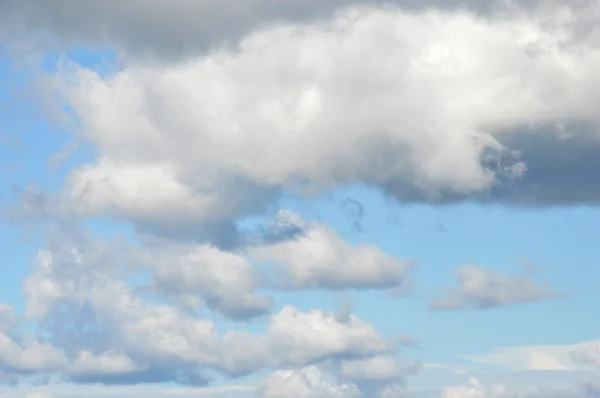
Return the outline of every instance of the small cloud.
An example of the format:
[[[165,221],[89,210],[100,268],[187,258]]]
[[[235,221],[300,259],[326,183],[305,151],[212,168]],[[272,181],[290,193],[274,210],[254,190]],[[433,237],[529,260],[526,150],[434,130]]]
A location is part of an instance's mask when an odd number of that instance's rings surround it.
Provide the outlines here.
[[[562,298],[566,294],[555,291],[547,282],[537,283],[533,280],[531,275],[526,274],[516,275],[503,275],[489,268],[471,265],[458,268],[457,273],[460,285],[458,288],[450,289],[445,296],[432,302],[430,308],[436,310],[492,309],[509,305],[529,303],[540,301]]]
[[[402,346],[406,346],[415,347],[419,345],[419,341],[415,338],[409,335],[404,334],[400,334],[396,336],[396,338],[397,342]]]

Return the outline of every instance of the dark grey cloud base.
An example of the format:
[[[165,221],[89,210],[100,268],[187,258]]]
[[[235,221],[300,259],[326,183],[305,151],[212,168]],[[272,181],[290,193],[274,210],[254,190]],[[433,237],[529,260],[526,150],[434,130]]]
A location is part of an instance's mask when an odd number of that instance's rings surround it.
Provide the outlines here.
[[[531,9],[541,6],[548,7],[555,4],[584,5],[590,0],[569,1],[565,0],[369,0],[292,0],[286,1],[264,0],[227,0],[218,2],[187,0],[173,0],[169,1],[151,0],[124,1],[116,0],[94,1],[52,0],[1,0],[0,5],[1,25],[0,34],[25,39],[33,32],[51,32],[63,43],[72,45],[90,43],[114,45],[139,55],[151,54],[170,57],[193,53],[224,44],[235,44],[236,40],[250,31],[265,24],[287,21],[306,21],[329,17],[340,7],[356,5],[378,6],[389,5],[410,10],[435,9],[461,9],[474,11],[486,16],[516,9]]]

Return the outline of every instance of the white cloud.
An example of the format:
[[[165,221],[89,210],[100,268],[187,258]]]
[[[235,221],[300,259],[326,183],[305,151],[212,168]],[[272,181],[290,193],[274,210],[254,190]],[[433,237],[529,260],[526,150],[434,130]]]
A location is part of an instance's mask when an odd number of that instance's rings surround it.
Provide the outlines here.
[[[517,275],[504,275],[489,268],[470,265],[458,268],[457,273],[461,286],[457,289],[452,289],[443,297],[434,301],[430,305],[432,309],[441,310],[458,310],[471,308],[480,309],[490,309],[509,305],[529,303],[539,301],[561,298],[565,295],[551,288],[547,282],[537,284],[531,275],[527,274]]]
[[[23,372],[33,372],[33,373],[59,370],[67,367],[69,362],[62,351],[49,344],[41,343],[35,339],[30,337],[26,338],[23,342],[18,342],[6,334],[0,333],[0,363],[10,371]]]
[[[392,344],[384,339],[371,325],[352,315],[345,321],[338,320],[335,314],[320,310],[313,310],[307,313],[302,312],[290,306],[285,306],[281,312],[272,318],[267,334],[274,351],[284,358],[286,363],[301,366],[316,360],[321,360],[331,356],[353,355],[366,356],[387,352],[392,349]]]
[[[284,306],[280,312],[270,317],[265,333],[256,335],[241,331],[230,330],[222,336],[211,320],[188,314],[167,304],[151,304],[135,294],[123,279],[129,273],[118,267],[118,262],[107,264],[101,262],[121,257],[115,246],[101,241],[84,239],[77,242],[59,239],[39,259],[40,265],[25,283],[30,314],[40,318],[43,325],[54,325],[45,330],[58,348],[79,353],[73,365],[77,370],[72,377],[81,377],[80,373],[101,377],[105,374],[142,377],[145,373],[149,377],[158,369],[168,369],[175,374],[196,372],[194,377],[201,377],[203,369],[211,369],[227,375],[240,375],[260,370],[281,367],[298,367],[340,356],[368,356],[386,353],[393,349],[393,344],[376,331],[374,327],[351,314],[341,321],[334,313],[318,310],[303,312],[291,306]],[[214,292],[234,295],[248,286],[237,280],[249,269],[243,259],[208,247],[201,247],[199,258],[208,262],[188,268],[185,264],[183,271],[198,272],[198,278],[188,274],[184,279],[197,286],[200,294]],[[181,259],[195,261],[197,251],[178,253],[180,257],[155,257],[159,263],[172,264],[177,279],[181,276],[176,260]],[[92,358],[90,350],[105,352]],[[202,285],[206,279],[216,286]],[[205,268],[196,271],[195,267]]]
[[[548,345],[512,347],[499,348],[487,353],[476,355],[471,355],[465,356],[465,358],[476,363],[493,365],[517,371],[529,370],[546,371],[588,371],[599,364],[598,360],[597,362],[599,341],[592,341],[566,345]]]
[[[248,248],[250,256],[261,260],[272,261],[280,265],[281,282],[285,286],[298,289],[322,288],[331,289],[360,289],[377,288],[390,289],[401,292],[410,287],[410,277],[411,265],[385,253],[378,246],[363,244],[354,246],[344,240],[331,228],[321,223],[306,223],[297,215],[287,212],[283,212],[278,215],[279,223],[289,222],[298,227],[302,232],[289,239],[270,244]]]
[[[395,358],[383,356],[378,356],[359,360],[342,361],[340,372],[341,375],[352,380],[364,380],[381,381],[398,379],[404,374],[403,370],[397,362]]]
[[[63,349],[56,347],[49,343],[43,342],[34,336],[21,335],[16,339],[0,332],[0,362],[5,372],[17,374],[22,373],[35,375],[40,374],[50,374],[56,372],[62,372],[66,375],[73,376],[112,375],[135,372],[139,369],[132,360],[125,355],[112,352],[105,352],[97,355],[89,351],[80,351],[73,360],[68,357]]]
[[[72,171],[58,198],[51,197],[46,204],[57,205],[61,216],[110,217],[130,221],[145,238],[156,234],[139,248],[77,236],[54,242],[38,255],[39,266],[24,284],[28,316],[38,320],[49,341],[8,335],[8,329],[16,324],[8,308],[0,305],[0,363],[12,372],[59,372],[70,380],[130,383],[153,382],[205,383],[213,372],[228,376],[282,368],[263,383],[264,397],[358,397],[363,383],[378,383],[374,390],[383,398],[405,395],[399,365],[388,356],[394,347],[372,325],[349,313],[342,317],[323,310],[302,311],[288,304],[268,319],[265,332],[257,335],[235,329],[221,335],[212,321],[172,305],[171,298],[194,308],[202,303],[230,318],[247,318],[268,312],[271,301],[255,292],[262,287],[251,259],[277,262],[285,283],[276,287],[303,289],[387,289],[400,292],[409,284],[410,266],[374,246],[349,244],[327,225],[306,222],[289,213],[279,217],[301,231],[274,242],[266,239],[246,249],[236,223],[247,216],[266,212],[286,193],[320,193],[346,185],[367,184],[403,202],[449,203],[466,200],[533,205],[599,203],[600,186],[580,177],[598,169],[599,41],[591,28],[600,14],[598,2],[578,2],[578,7],[548,8],[538,13],[516,12],[490,18],[466,11],[427,10],[412,0],[409,11],[392,6],[347,8],[331,19],[329,11],[350,2],[242,2],[231,12],[232,5],[178,0],[170,5],[112,1],[71,4],[63,0],[2,2],[36,27],[47,27],[61,35],[115,41],[139,54],[145,49],[177,53],[190,48],[206,50],[153,63],[128,57],[123,69],[103,76],[77,65],[61,65],[55,84],[80,121],[81,133],[99,156]],[[461,287],[435,308],[494,307],[557,297],[553,290],[525,276],[507,277],[474,266],[460,269]],[[474,361],[520,370],[559,371],[598,363],[597,346],[591,344],[567,347],[527,347],[470,357]],[[499,384],[489,387],[474,379],[466,385],[446,388],[443,398],[522,396]],[[144,299],[127,283],[131,271],[151,270],[154,303]],[[327,379],[315,365],[338,360],[340,380]],[[242,38],[239,48],[209,47],[225,37]],[[284,20],[296,12],[299,6],[310,23],[290,24]],[[282,19],[278,25],[259,25],[259,21]]]
[[[506,18],[485,19],[468,12],[403,11],[395,8],[349,8],[333,19],[302,25],[277,25],[246,35],[238,49],[216,51],[168,64],[130,62],[122,70],[104,77],[80,67],[62,67],[57,84],[82,125],[82,134],[99,152],[98,160],[73,171],[62,195],[82,215],[109,215],[130,219],[140,228],[168,235],[194,235],[235,244],[233,220],[265,210],[285,190],[307,189],[316,192],[354,183],[373,185],[402,201],[450,202],[470,199],[522,204],[590,203],[598,200],[600,190],[574,177],[596,167],[589,151],[600,146],[594,131],[599,118],[594,106],[600,82],[596,73],[600,53],[592,36],[583,36],[577,27],[597,9],[581,11],[555,11],[544,14],[511,14]],[[554,147],[562,151],[551,159],[542,152]]]
[[[505,386],[498,384],[493,385],[488,388],[484,387],[480,382],[480,381],[471,377],[466,385],[452,386],[444,389],[441,394],[441,398],[513,398],[517,398],[523,395],[515,395],[508,392]]]
[[[263,398],[332,398],[336,397],[345,398],[357,398],[362,395],[356,385],[350,384],[339,384],[327,379],[321,370],[314,366],[310,366],[299,370],[277,371],[264,380],[260,388],[260,396]]]
[[[567,389],[557,390],[546,388],[546,386],[537,386],[517,387],[511,386],[501,383],[495,383],[485,384],[476,378],[471,377],[466,384],[451,386],[444,388],[441,393],[441,398],[584,398],[588,397],[592,398],[595,396],[592,389],[588,388],[584,385],[574,385]]]
[[[14,311],[12,307],[11,307],[6,304],[0,303],[0,333],[8,330],[15,325],[16,321],[16,316]]]
[[[600,367],[600,341],[590,342],[581,344],[574,348],[571,352],[571,358],[575,361],[581,363],[588,364],[593,366]]]
[[[88,351],[83,351],[79,353],[72,366],[72,373],[79,374],[122,374],[131,373],[140,369],[128,356],[121,354],[123,353],[105,352],[98,356]]]
[[[26,394],[25,398],[52,398],[54,397],[51,393],[39,391],[35,391],[37,392],[31,392]]]
[[[232,318],[246,318],[264,314],[268,311],[272,301],[269,297],[257,296],[252,292],[259,287],[259,277],[256,271],[247,259],[237,254],[223,251],[213,246],[206,245],[181,244],[166,242],[153,242],[149,247],[140,253],[144,265],[153,271],[153,287],[163,294],[177,296],[184,299],[198,297],[202,298],[211,307]]]

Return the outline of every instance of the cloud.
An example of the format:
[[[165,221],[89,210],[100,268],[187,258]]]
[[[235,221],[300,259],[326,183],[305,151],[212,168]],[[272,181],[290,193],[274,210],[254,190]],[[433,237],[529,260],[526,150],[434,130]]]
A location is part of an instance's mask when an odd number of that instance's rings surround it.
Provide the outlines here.
[[[446,387],[441,393],[441,398],[577,398],[594,397],[593,392],[591,395],[589,390],[580,386],[575,386],[569,390],[557,390],[547,389],[539,386],[515,388],[501,383],[493,383],[485,386],[478,378],[471,377],[466,384]]]
[[[531,275],[526,274],[505,276],[492,269],[470,265],[458,268],[457,272],[460,283],[460,287],[451,291],[445,296],[430,303],[431,309],[440,310],[489,309],[511,305],[528,303],[559,298],[565,295],[555,291],[546,283],[538,284],[533,280]]]
[[[14,311],[12,307],[11,307],[6,304],[0,303],[0,332],[4,332],[10,329],[15,325],[16,321],[16,316]]]
[[[336,290],[343,289],[388,289],[402,292],[410,287],[411,264],[390,256],[374,245],[361,244],[354,246],[344,240],[332,229],[322,223],[307,223],[297,215],[289,212],[279,212],[278,219],[298,226],[302,233],[293,238],[268,245],[250,247],[248,251],[251,257],[264,261],[270,261],[281,265],[280,278],[284,286],[297,289],[323,288]]]
[[[445,204],[466,202],[515,206],[598,205],[600,187],[591,176],[599,166],[598,111],[600,43],[593,29],[600,11],[597,1],[512,1],[514,10],[490,1],[374,1],[274,1],[201,2],[193,1],[68,2],[64,0],[7,0],[0,3],[0,39],[13,43],[39,29],[53,32],[65,44],[98,42],[126,52],[123,67],[101,75],[82,65],[62,62],[51,78],[58,95],[77,120],[78,143],[98,156],[71,170],[59,193],[23,192],[20,213],[63,220],[113,219],[130,222],[141,242],[105,241],[80,232],[52,237],[31,276],[25,281],[26,315],[38,325],[34,336],[22,331],[11,309],[0,305],[0,366],[11,375],[56,375],[68,382],[115,385],[174,382],[194,386],[208,385],[214,377],[233,378],[280,368],[260,386],[263,396],[348,397],[363,395],[386,398],[406,395],[405,369],[394,356],[395,346],[371,325],[344,308],[339,313],[284,305],[270,315],[273,302],[261,289],[387,290],[396,294],[410,287],[411,265],[370,244],[350,244],[324,223],[306,221],[291,212],[280,212],[272,226],[251,237],[239,226],[250,217],[277,210],[282,198],[313,197],[342,187],[365,185],[401,203]],[[492,308],[559,297],[547,284],[537,284],[530,275],[506,276],[480,266],[459,268],[460,286],[431,306],[438,309]],[[474,361],[545,372],[571,370],[598,362],[594,345],[552,349],[537,347],[470,357]],[[473,378],[467,385],[446,388],[443,398],[526,396],[501,384],[489,386]],[[234,320],[265,316],[265,331],[255,334],[236,327],[222,333],[213,320],[193,311],[201,305]],[[359,231],[366,213],[363,204],[350,198],[344,203],[348,216]],[[279,278],[269,286],[252,265],[253,261],[272,262]],[[148,276],[148,283],[131,283],[139,275]]]
[[[71,231],[65,230],[53,235],[48,248],[38,253],[39,269],[24,283],[24,291],[28,298],[27,313],[34,317],[46,314],[54,304],[63,305],[66,298],[86,302],[96,286],[104,286],[112,280],[123,280],[128,275],[145,275],[147,280],[136,285],[142,291],[190,312],[204,306],[234,320],[244,320],[268,314],[273,303],[273,298],[256,292],[266,288],[277,291],[291,289],[381,289],[403,294],[411,285],[411,264],[390,256],[374,245],[352,245],[341,238],[335,231],[323,224],[306,222],[297,214],[281,210],[269,227],[276,239],[259,240],[254,244],[230,252],[209,244],[142,236],[139,244],[129,243],[122,239],[107,241],[95,237],[88,231],[78,228]],[[273,266],[260,273],[253,265],[254,261],[270,261]],[[80,289],[81,284],[89,286],[88,290]],[[70,307],[66,312],[79,311]],[[68,322],[68,315],[61,321]]]
[[[600,189],[582,177],[596,168],[598,114],[593,107],[600,83],[596,73],[600,51],[593,36],[583,28],[596,8],[590,3],[586,9],[560,10],[552,8],[540,14],[520,13],[487,19],[466,11],[407,11],[393,7],[352,7],[339,12],[335,17],[302,24],[268,25],[245,35],[236,49],[220,49],[165,64],[130,60],[120,70],[102,75],[78,65],[61,65],[53,84],[77,118],[81,138],[97,150],[98,158],[73,170],[60,196],[52,202],[64,213],[86,217],[110,216],[131,221],[142,232],[209,242],[228,249],[241,243],[236,221],[274,207],[283,194],[319,194],[338,187],[362,184],[374,187],[403,203],[453,203],[467,201],[524,206],[596,204]]]
[[[352,380],[375,381],[387,381],[400,378],[405,372],[393,357],[379,356],[366,359],[353,360],[349,361],[342,361],[340,373],[343,376]]]
[[[48,344],[41,343],[36,340],[30,338],[22,342],[15,341],[14,339],[4,333],[0,333],[0,363],[10,371],[18,373],[22,372],[29,373],[43,372],[56,370],[68,366],[68,360],[61,351]]]
[[[277,371],[263,381],[259,391],[262,398],[332,398],[336,397],[345,398],[357,398],[362,396],[357,386],[352,384],[337,384],[327,379],[321,370],[314,366],[310,366],[299,370],[281,371]]]
[[[593,370],[599,365],[598,358],[599,341],[593,341],[567,345],[555,345],[511,347],[499,348],[485,354],[465,356],[465,358],[476,363],[492,365],[517,371],[533,370],[536,371],[562,371],[579,372]]]
[[[233,221],[248,214],[258,213],[266,210],[266,205],[278,197],[279,192],[278,188],[254,182],[217,170],[210,172],[208,164],[198,176],[193,170],[186,171],[176,164],[165,163],[157,164],[150,163],[140,164],[102,159],[97,164],[82,167],[72,174],[67,190],[69,201],[74,204],[71,213],[89,216],[99,216],[108,215],[132,220],[141,232],[157,233],[162,236],[184,238],[188,240],[210,241],[222,247],[236,246],[239,237]]]
[[[571,351],[571,357],[574,361],[598,367],[600,368],[600,341],[591,342],[582,344],[578,346]]]
[[[361,358],[384,354],[394,350],[394,344],[386,339],[371,325],[351,314],[340,320],[335,313],[319,310],[301,311],[291,306],[285,306],[277,313],[269,317],[266,332],[254,335],[242,330],[230,330],[223,334],[218,332],[212,320],[184,311],[161,301],[150,303],[126,284],[133,268],[120,267],[121,262],[138,258],[128,250],[121,251],[117,244],[87,237],[82,234],[76,239],[60,236],[38,257],[39,265],[24,284],[28,315],[37,319],[46,343],[34,343],[26,350],[48,353],[35,356],[38,361],[32,365],[22,363],[28,355],[11,342],[1,360],[6,364],[6,358],[21,361],[13,367],[21,369],[34,368],[41,372],[53,369],[76,381],[121,384],[174,381],[185,384],[205,384],[210,382],[208,371],[234,377],[274,368],[306,366],[318,362],[338,358]],[[212,294],[216,299],[215,309],[230,315],[220,300],[228,305],[240,295],[245,299],[250,286],[244,276],[251,278],[251,268],[241,257],[219,251],[215,247],[198,246],[196,250],[186,251],[178,247],[161,247],[150,253],[157,263],[151,265],[164,274],[154,278],[156,283],[166,288],[171,278],[188,280],[187,284],[177,283],[179,294],[194,291],[209,302]],[[172,265],[171,270],[161,268],[162,263]],[[237,311],[249,311],[249,306],[241,306]]]
[[[211,308],[217,310],[226,316],[236,319],[245,319],[266,314],[272,303],[272,298],[254,295],[254,290],[259,287],[259,275],[247,259],[234,253],[222,251],[211,245],[194,245],[155,241],[149,245],[150,247],[141,253],[143,267],[147,267],[153,273],[152,288],[162,295],[174,296],[185,301],[199,297]]]
[[[98,4],[79,3],[75,6],[67,0],[6,0],[0,3],[4,40],[32,39],[33,35],[41,31],[53,33],[63,44],[71,45],[90,44],[112,44],[138,55],[152,54],[168,58],[201,52],[236,40],[260,26],[267,24],[293,21],[308,22],[330,17],[335,10],[350,5],[381,5],[386,3],[379,0],[334,0],[326,2],[311,0],[293,0],[282,3],[265,0],[255,0],[212,2],[197,2],[186,0],[177,0],[167,3],[144,0],[136,0],[125,3],[114,0],[109,0]],[[491,13],[496,10],[505,12],[511,9],[535,8],[541,5],[567,4],[574,6],[573,2],[560,1],[518,0],[508,2],[500,0],[483,1],[477,0],[390,0],[390,4],[410,10],[434,8],[445,9],[469,9],[482,13]]]

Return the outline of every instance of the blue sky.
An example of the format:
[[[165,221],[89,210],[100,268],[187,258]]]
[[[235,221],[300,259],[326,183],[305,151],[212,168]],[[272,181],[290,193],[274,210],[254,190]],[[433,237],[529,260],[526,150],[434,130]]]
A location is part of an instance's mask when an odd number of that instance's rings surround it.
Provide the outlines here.
[[[600,41],[582,26],[593,26],[600,12],[598,1],[495,3],[394,0],[385,6],[376,1],[340,0],[334,6],[292,1],[287,6],[259,0],[247,8],[224,2],[155,4],[106,2],[72,6],[63,1],[8,1],[0,30],[0,253],[0,398],[107,396],[113,397],[214,396],[237,398],[416,397],[464,398],[596,397],[600,390],[600,323],[596,231],[600,216],[596,156],[600,120],[595,109],[600,89],[597,73]]]

